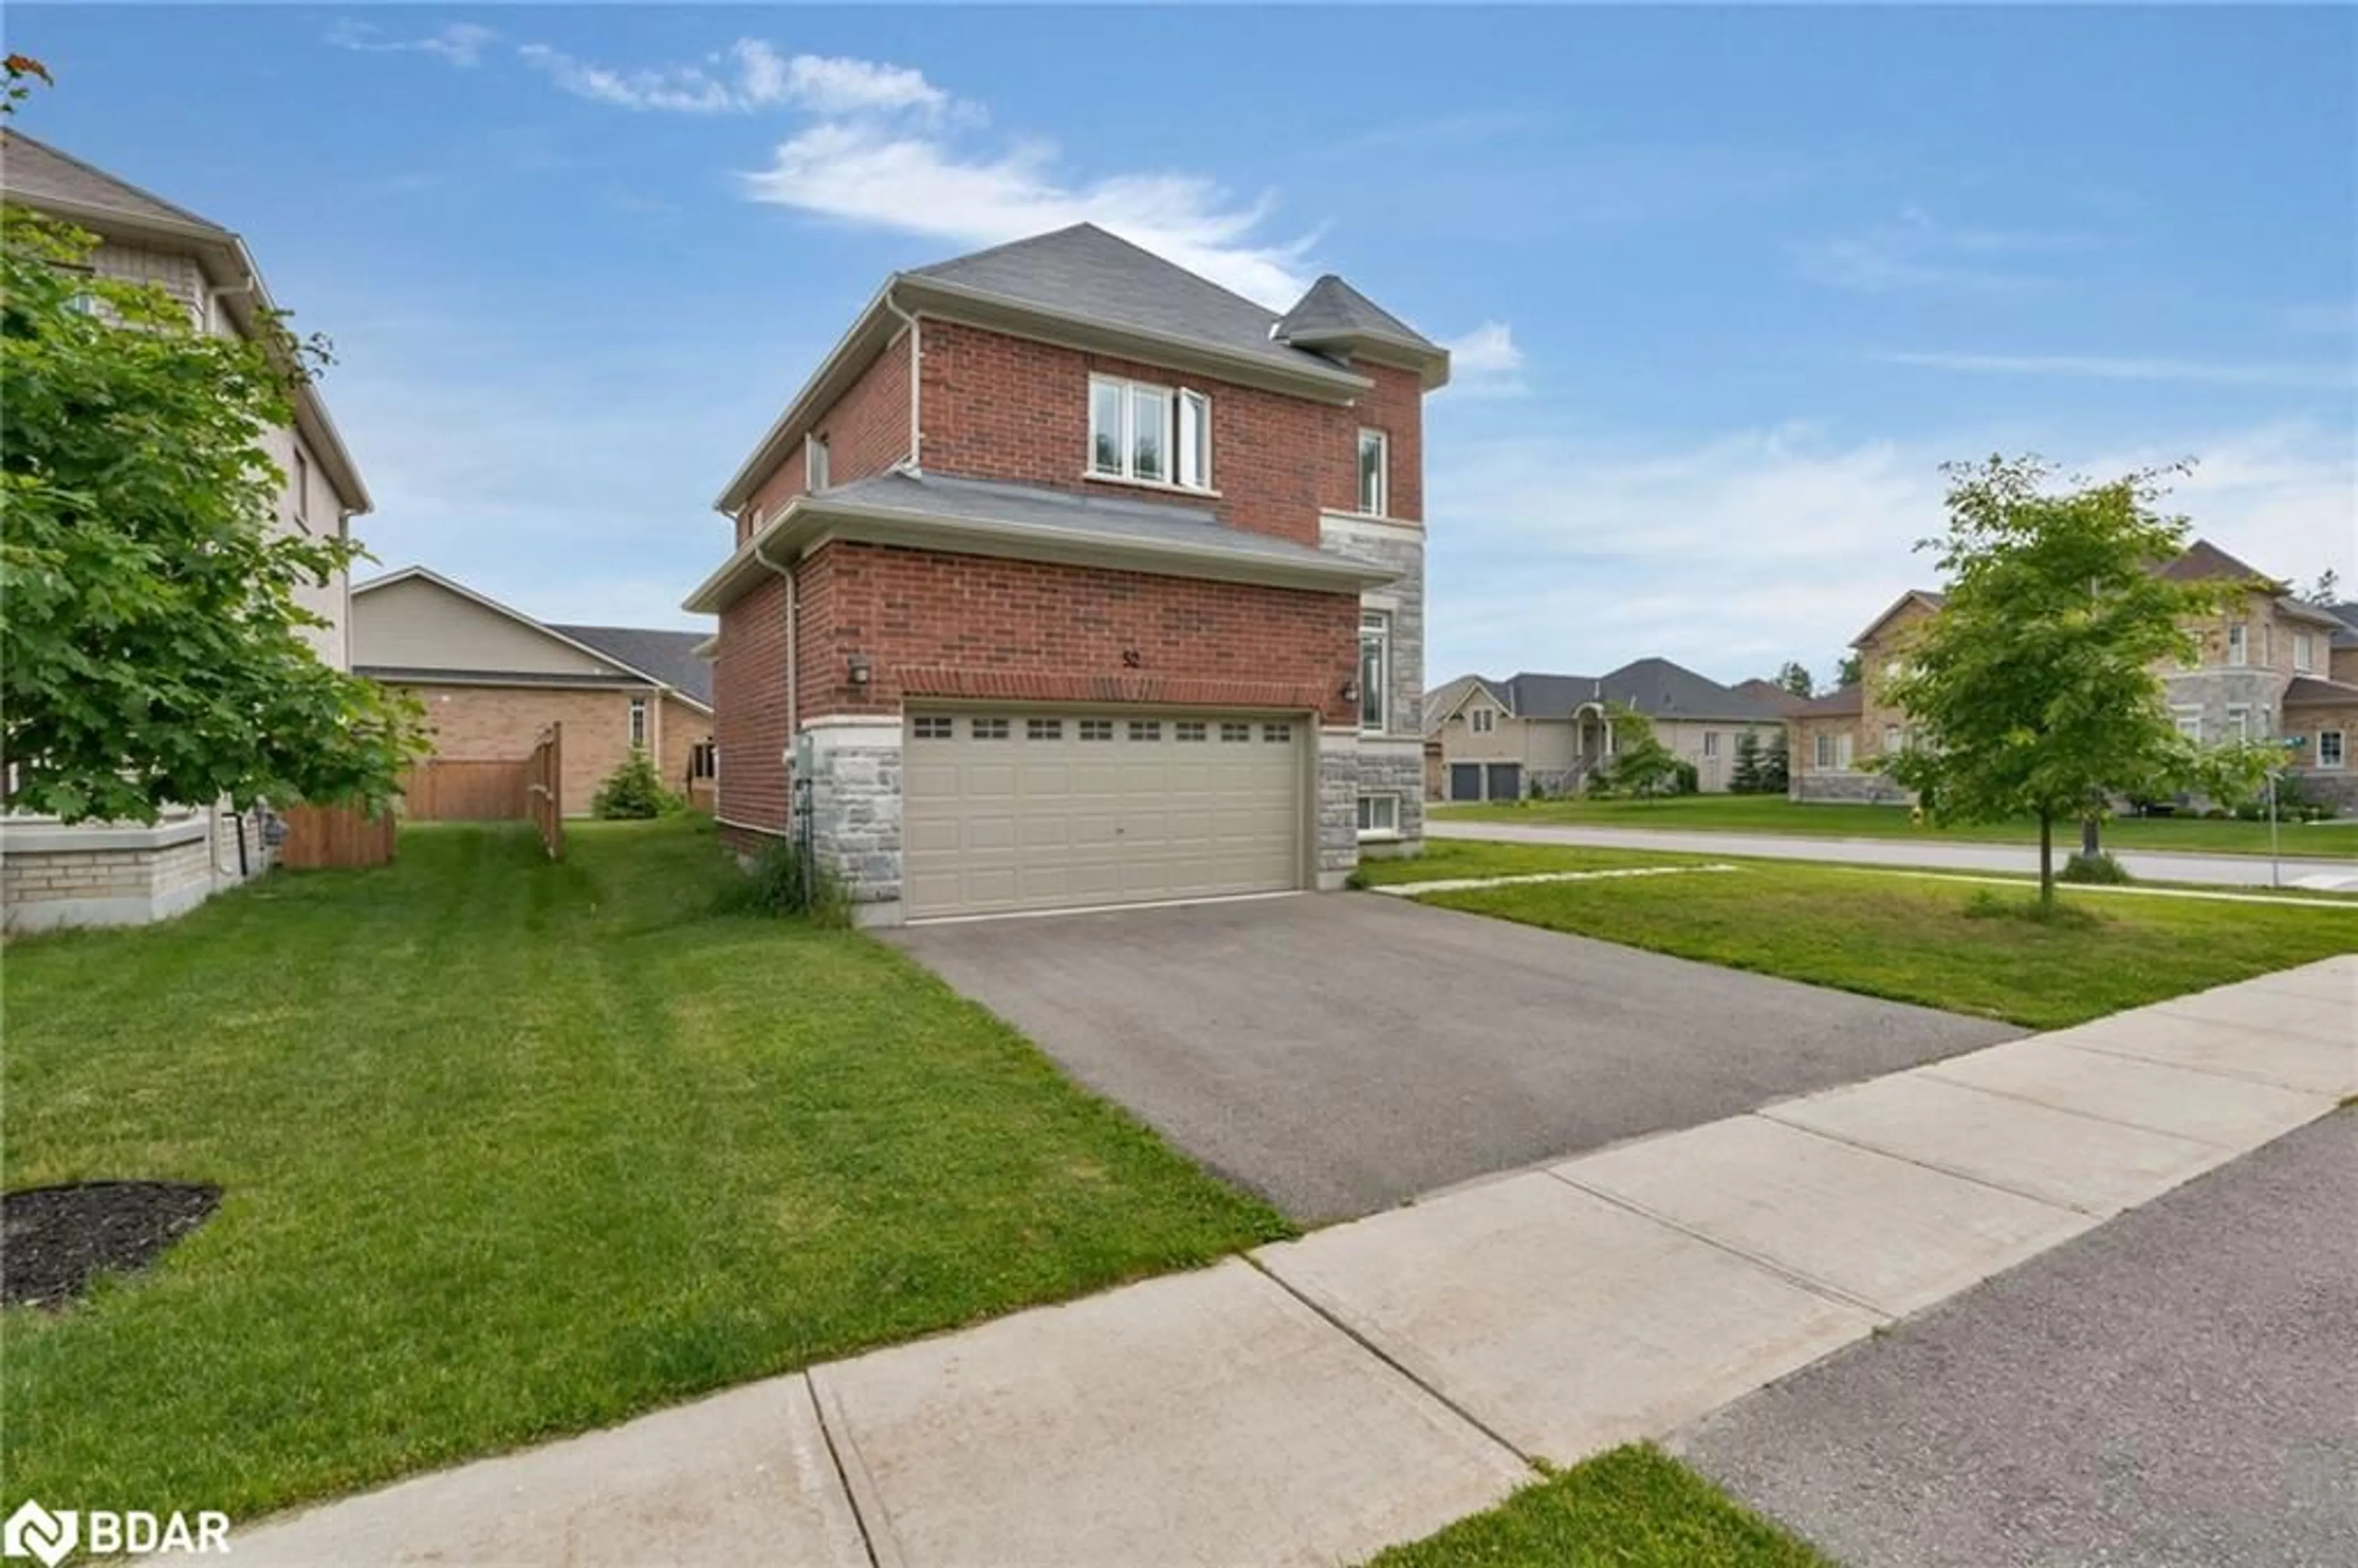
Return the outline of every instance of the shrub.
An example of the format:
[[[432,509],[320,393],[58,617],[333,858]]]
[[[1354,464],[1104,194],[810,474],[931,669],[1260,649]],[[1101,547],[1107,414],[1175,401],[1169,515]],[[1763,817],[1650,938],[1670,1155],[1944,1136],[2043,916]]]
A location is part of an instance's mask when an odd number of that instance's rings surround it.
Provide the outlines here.
[[[736,880],[726,885],[715,903],[719,913],[805,917],[817,925],[840,928],[850,925],[850,899],[840,880],[823,865],[805,860],[792,841],[777,840],[760,852]]]
[[[1699,793],[1699,770],[1693,762],[1681,760],[1677,763],[1672,775],[1669,793],[1679,795],[1691,795]]]
[[[644,750],[633,749],[626,760],[606,779],[591,800],[592,815],[600,819],[649,819],[684,809],[685,802],[665,789],[651,758]]]
[[[2130,882],[2135,879],[2110,852],[2100,851],[2093,855],[2082,852],[2072,852],[2058,874],[2061,881],[2093,885],[2117,885]]]

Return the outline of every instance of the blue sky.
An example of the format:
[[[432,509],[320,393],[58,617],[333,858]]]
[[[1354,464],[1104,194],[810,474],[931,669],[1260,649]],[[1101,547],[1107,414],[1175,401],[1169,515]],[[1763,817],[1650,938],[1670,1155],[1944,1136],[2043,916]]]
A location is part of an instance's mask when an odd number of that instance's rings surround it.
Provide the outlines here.
[[[1909,546],[1939,525],[1940,461],[2031,449],[2094,473],[2183,455],[2201,460],[2177,501],[2208,536],[2281,576],[2357,575],[2358,13],[2346,8],[2077,9],[1073,10],[429,7],[149,9],[16,5],[7,40],[57,72],[22,126],[245,234],[281,300],[339,347],[326,394],[379,503],[360,531],[388,568],[418,560],[547,619],[692,625],[674,606],[728,547],[709,499],[888,271],[1089,217],[1271,302],[1331,269],[1459,351],[1459,382],[1429,407],[1430,673],[1600,670],[1656,653],[1733,680],[1798,655],[1824,676],[1844,643],[1924,568]]]

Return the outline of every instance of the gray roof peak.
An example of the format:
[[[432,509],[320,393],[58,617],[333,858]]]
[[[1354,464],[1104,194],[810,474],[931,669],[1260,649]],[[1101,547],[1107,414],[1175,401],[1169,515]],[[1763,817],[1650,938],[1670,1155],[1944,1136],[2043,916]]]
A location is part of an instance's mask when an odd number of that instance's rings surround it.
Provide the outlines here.
[[[12,127],[0,128],[0,191],[36,209],[53,202],[74,209],[179,228],[197,227],[225,236],[230,232],[212,222]]]
[[[1438,346],[1379,307],[1336,275],[1324,274],[1276,325],[1275,335],[1282,340],[1313,345],[1320,342],[1362,337],[1386,339],[1422,351],[1439,352]]]

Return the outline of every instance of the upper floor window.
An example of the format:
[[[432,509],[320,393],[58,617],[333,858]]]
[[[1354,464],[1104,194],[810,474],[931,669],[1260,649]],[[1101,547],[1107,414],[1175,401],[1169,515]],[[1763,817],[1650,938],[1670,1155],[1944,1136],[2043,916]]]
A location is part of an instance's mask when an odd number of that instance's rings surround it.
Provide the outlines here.
[[[1389,444],[1387,433],[1379,430],[1364,428],[1359,431],[1357,453],[1357,509],[1361,514],[1372,516],[1389,516]]]
[[[628,743],[633,750],[643,750],[647,746],[649,705],[645,697],[634,697],[630,699],[628,720]]]
[[[2292,639],[2292,667],[2296,673],[2310,673],[2314,670],[2312,635],[2305,632],[2294,632]]]
[[[1191,389],[1165,387],[1112,377],[1090,377],[1088,470],[1095,477],[1122,479],[1204,490],[1211,487],[1209,396]]]
[[[308,522],[309,461],[300,446],[292,449],[291,474],[292,507],[294,520],[308,531]]]
[[[2248,628],[2244,623],[2237,622],[2227,627],[2226,650],[2226,662],[2229,665],[2240,667],[2247,665],[2249,649]]]
[[[827,441],[822,437],[812,435],[806,438],[806,491],[811,492],[820,492],[831,487],[830,460]]]
[[[1390,616],[1387,611],[1365,611],[1362,614],[1359,636],[1359,721],[1362,731],[1381,732],[1388,729],[1387,690],[1390,672],[1389,641]]]
[[[1493,733],[1495,722],[1495,710],[1487,708],[1476,708],[1470,714],[1470,728],[1474,733]]]

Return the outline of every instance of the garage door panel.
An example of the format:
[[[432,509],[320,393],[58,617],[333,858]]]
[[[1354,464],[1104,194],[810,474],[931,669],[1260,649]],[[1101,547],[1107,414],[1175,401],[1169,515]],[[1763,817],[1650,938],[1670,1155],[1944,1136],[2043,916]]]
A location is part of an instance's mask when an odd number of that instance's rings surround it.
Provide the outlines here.
[[[926,739],[910,741],[904,779],[905,894],[914,917],[1291,889],[1301,885],[1306,772],[1300,748],[1314,730],[1299,722],[1195,716],[1117,720],[1076,714],[1014,711],[990,716],[911,716]]]

